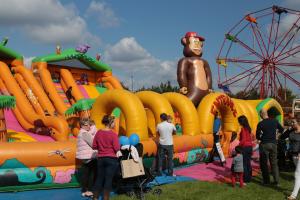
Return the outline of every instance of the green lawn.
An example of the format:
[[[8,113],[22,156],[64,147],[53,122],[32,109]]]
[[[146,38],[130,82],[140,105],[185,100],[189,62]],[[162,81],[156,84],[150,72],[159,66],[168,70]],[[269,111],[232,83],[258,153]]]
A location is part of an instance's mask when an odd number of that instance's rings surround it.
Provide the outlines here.
[[[145,199],[150,200],[199,200],[203,199],[208,200],[222,200],[226,199],[241,200],[284,200],[290,193],[293,188],[294,178],[294,172],[284,172],[280,173],[281,181],[279,187],[271,186],[265,186],[261,185],[261,176],[255,177],[252,183],[249,184],[242,189],[238,187],[232,188],[231,185],[222,183],[213,183],[196,181],[186,182],[181,182],[179,183],[160,186],[163,192],[160,196],[156,196],[150,193],[147,193]],[[134,199],[124,195],[120,195],[112,198],[112,200],[125,200]]]

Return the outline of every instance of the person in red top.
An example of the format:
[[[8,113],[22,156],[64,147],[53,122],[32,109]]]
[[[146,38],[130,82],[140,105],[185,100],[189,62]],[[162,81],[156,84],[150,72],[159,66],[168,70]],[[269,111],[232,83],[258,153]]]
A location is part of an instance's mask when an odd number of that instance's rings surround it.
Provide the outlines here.
[[[117,134],[111,130],[115,124],[115,118],[109,115],[105,115],[102,120],[102,124],[104,124],[106,128],[98,130],[94,138],[92,148],[98,150],[97,159],[97,176],[93,191],[94,197],[93,195],[93,200],[98,200],[101,191],[103,193],[103,200],[108,200],[110,195],[110,191],[112,190],[112,181],[118,166],[117,152],[120,150],[120,146]]]
[[[242,148],[243,159],[244,171],[244,182],[250,182],[252,178],[251,155],[252,157],[252,144],[251,129],[249,125],[247,117],[243,115],[238,117],[238,121],[241,126],[242,126],[240,134],[240,141],[239,146],[243,147]]]

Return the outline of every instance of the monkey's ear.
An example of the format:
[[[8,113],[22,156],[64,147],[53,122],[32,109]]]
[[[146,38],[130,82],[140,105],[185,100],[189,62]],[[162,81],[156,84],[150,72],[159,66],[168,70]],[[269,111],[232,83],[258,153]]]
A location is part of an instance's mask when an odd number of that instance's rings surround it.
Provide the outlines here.
[[[186,46],[187,42],[187,40],[184,36],[181,40],[181,44],[184,46]]]

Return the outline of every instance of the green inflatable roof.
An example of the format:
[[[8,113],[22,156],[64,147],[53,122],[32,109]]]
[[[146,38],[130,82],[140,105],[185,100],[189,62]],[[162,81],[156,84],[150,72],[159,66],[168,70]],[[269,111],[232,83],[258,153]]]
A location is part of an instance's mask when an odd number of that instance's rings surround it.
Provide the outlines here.
[[[62,63],[65,61],[70,61],[75,60],[79,61],[87,67],[92,70],[103,72],[106,71],[112,71],[111,67],[108,65],[89,56],[84,53],[79,52],[74,49],[70,48],[72,49],[67,49],[59,54],[52,54],[45,56],[36,57],[36,58],[32,60],[32,63],[39,62],[53,63],[59,65],[63,65]],[[69,63],[69,67],[73,65]]]
[[[0,58],[3,59],[12,59],[23,60],[23,56],[20,54],[6,47],[4,46],[6,45],[0,44]]]

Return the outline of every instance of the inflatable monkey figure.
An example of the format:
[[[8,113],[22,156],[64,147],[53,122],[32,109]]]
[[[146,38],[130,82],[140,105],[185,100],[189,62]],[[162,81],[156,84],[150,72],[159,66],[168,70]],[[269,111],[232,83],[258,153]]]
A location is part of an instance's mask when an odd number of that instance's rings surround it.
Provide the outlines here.
[[[201,99],[211,91],[212,87],[212,77],[210,67],[207,61],[201,58],[202,54],[202,50],[204,38],[200,36],[195,32],[187,32],[181,40],[182,45],[184,46],[183,53],[185,57],[181,58],[178,63],[177,74],[177,80],[179,84],[180,88],[180,92],[188,97],[194,104],[196,107],[200,103]]]

